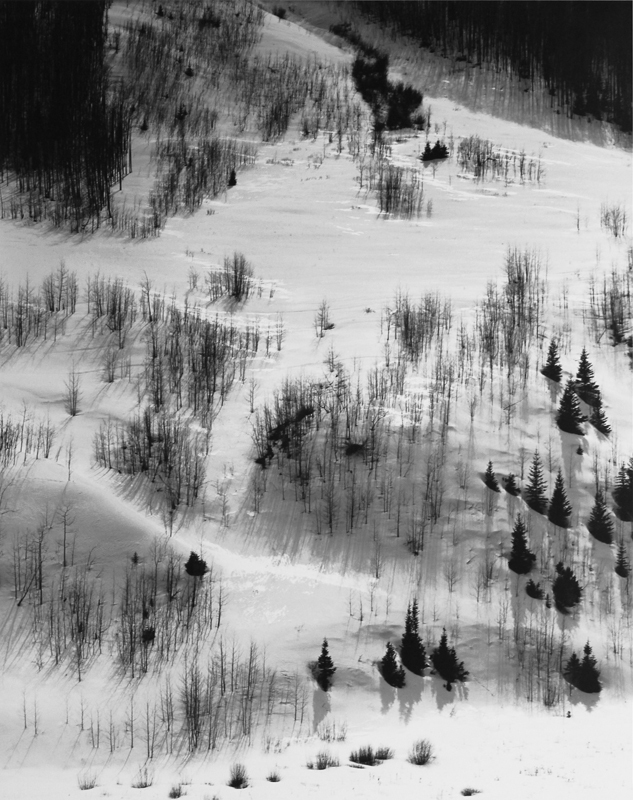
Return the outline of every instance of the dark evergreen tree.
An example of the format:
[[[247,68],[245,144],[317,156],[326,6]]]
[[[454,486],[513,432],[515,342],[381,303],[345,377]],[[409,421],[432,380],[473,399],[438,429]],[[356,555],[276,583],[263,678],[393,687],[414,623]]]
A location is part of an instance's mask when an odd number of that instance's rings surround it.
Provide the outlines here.
[[[575,652],[572,653],[565,666],[563,673],[564,677],[575,687],[576,683],[580,669],[581,664],[579,659]]]
[[[500,492],[500,488],[494,472],[492,461],[489,461],[484,477],[484,481],[487,487],[493,491]]]
[[[237,185],[236,173],[235,169],[232,169],[229,176],[228,183],[228,188],[233,187]]]
[[[633,458],[630,458],[628,465],[622,464],[617,476],[612,494],[616,505],[616,511],[619,517],[624,521],[630,521],[633,517]]]
[[[559,469],[556,477],[554,490],[550,502],[548,510],[548,519],[556,525],[565,528],[569,527],[570,519],[572,511],[572,507],[568,500],[563,477],[561,470]]]
[[[398,664],[396,651],[391,642],[387,642],[386,652],[381,661],[381,674],[387,683],[396,688],[401,688],[405,685],[406,675],[403,667]]]
[[[626,547],[622,538],[618,543],[618,547],[616,559],[615,571],[620,577],[627,578],[629,574],[630,570]]]
[[[556,566],[557,575],[553,583],[552,590],[557,608],[562,611],[572,608],[580,602],[582,594],[581,588],[571,568],[563,566],[561,561]]]
[[[418,675],[422,675],[423,671],[427,665],[426,652],[419,634],[419,616],[417,598],[413,602],[408,608],[405,623],[405,631],[402,638],[400,655],[403,665],[412,672]]]
[[[507,478],[505,482],[505,488],[507,492],[513,496],[518,496],[521,491],[517,483],[516,476],[512,473],[510,473]]]
[[[315,676],[318,684],[324,691],[328,691],[331,685],[333,676],[336,670],[329,652],[328,640],[324,638],[320,655],[317,661]]]
[[[541,369],[542,374],[553,381],[559,383],[562,376],[562,368],[559,359],[558,345],[555,339],[552,339],[549,347],[547,361]]]
[[[574,386],[577,394],[586,403],[593,406],[600,402],[600,392],[598,387],[594,380],[594,375],[593,368],[588,359],[588,355],[585,348],[583,348],[580,358],[575,382]]]
[[[201,578],[208,572],[208,567],[206,562],[198,556],[195,552],[191,551],[189,558],[185,564],[185,570],[189,576]]]
[[[508,565],[510,569],[519,574],[527,574],[531,570],[537,557],[529,550],[527,539],[527,530],[520,514],[517,517],[512,533],[512,548]]]
[[[594,426],[597,430],[605,436],[609,436],[612,430],[609,424],[605,413],[602,407],[602,403],[599,397],[597,401],[593,407],[589,419],[590,424]]]
[[[431,661],[436,672],[447,681],[447,689],[450,690],[452,683],[457,681],[464,682],[470,673],[465,670],[463,662],[458,661],[455,650],[456,649],[448,647],[446,630],[444,627],[438,647],[434,649],[431,655]]]
[[[548,500],[546,494],[546,487],[541,460],[538,451],[535,451],[528,475],[528,482],[524,493],[527,504],[534,510],[542,514],[546,512],[548,504]]]
[[[574,652],[568,661],[564,671],[564,675],[571,684],[581,691],[588,693],[597,693],[601,691],[601,685],[599,680],[600,672],[597,667],[597,661],[593,654],[589,642],[587,642],[584,648],[584,655],[581,662]]]
[[[613,540],[614,527],[614,523],[609,513],[602,491],[598,490],[595,496],[595,501],[587,525],[588,530],[597,540],[606,544],[611,544]]]
[[[529,579],[526,585],[525,589],[527,594],[534,599],[543,599],[544,594],[542,589],[540,587],[540,583],[535,583],[533,579]]]
[[[579,402],[574,389],[574,385],[571,380],[568,381],[559,405],[556,420],[558,427],[563,431],[574,434],[583,434],[584,430],[582,424],[586,419],[582,413]]]

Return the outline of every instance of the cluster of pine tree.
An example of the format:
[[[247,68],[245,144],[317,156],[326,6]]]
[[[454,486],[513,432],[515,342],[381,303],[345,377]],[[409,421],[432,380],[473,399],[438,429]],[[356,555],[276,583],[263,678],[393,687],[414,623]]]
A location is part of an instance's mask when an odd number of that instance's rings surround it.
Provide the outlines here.
[[[406,682],[406,675],[405,668],[417,675],[422,675],[424,670],[429,664],[427,660],[426,652],[419,633],[419,615],[417,598],[408,607],[405,622],[405,629],[402,639],[400,651],[401,665],[398,661],[396,649],[391,642],[387,643],[385,654],[380,663],[380,670],[385,681],[395,688],[402,688]],[[455,649],[448,647],[446,629],[444,629],[438,645],[431,653],[430,660],[434,669],[446,682],[446,687],[450,692],[452,683],[465,681],[469,673],[465,670],[463,662],[458,661]]]
[[[555,569],[557,574],[552,586],[552,590],[557,608],[563,613],[572,608],[580,602],[582,595],[582,590],[578,581],[574,573],[570,567],[564,567],[562,562],[558,562]]]
[[[587,642],[584,648],[584,655],[581,661],[573,651],[566,665],[563,672],[566,679],[575,687],[581,691],[588,693],[597,693],[601,691],[601,685],[599,680],[600,672],[597,668],[597,661],[593,654],[589,642]]]
[[[432,148],[428,140],[424,150],[420,159],[424,162],[440,159],[445,159],[449,157],[449,149],[444,143],[437,140],[435,145]]]
[[[624,521],[631,521],[633,518],[633,458],[630,458],[628,464],[622,464],[618,473],[612,495],[616,505],[616,511],[620,519]]]

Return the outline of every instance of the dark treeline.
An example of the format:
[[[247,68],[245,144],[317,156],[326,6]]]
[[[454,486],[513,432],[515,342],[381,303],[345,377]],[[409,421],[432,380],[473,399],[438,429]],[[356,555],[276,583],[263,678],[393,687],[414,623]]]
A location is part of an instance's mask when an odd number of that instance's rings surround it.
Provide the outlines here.
[[[357,0],[354,5],[365,14],[418,40],[422,46],[439,49],[441,53],[479,64],[490,63],[498,69],[507,69],[521,78],[532,81],[542,77],[554,98],[572,114],[589,115],[617,124],[626,132],[632,131],[632,52],[631,41],[632,9],[630,3],[607,0],[583,2],[574,1],[532,2],[528,0],[488,0],[481,2],[466,0],[404,0],[400,2],[369,2]]]
[[[107,34],[106,2],[58,2],[0,3],[0,151],[1,180],[15,181],[13,194],[8,208],[2,207],[3,215],[38,220],[46,218],[77,231],[91,222],[98,224],[99,212],[110,205],[110,187],[127,175],[129,146],[129,114],[120,97],[110,90],[104,57]]]

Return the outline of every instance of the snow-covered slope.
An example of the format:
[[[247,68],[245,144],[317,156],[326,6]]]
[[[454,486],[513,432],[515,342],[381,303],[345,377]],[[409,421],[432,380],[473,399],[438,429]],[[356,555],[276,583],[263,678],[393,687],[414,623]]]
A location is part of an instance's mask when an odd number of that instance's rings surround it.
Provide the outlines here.
[[[542,181],[474,180],[455,160],[421,166],[425,135],[404,134],[391,144],[390,163],[419,171],[424,184],[423,214],[408,221],[379,214],[375,194],[359,186],[359,165],[329,132],[302,138],[298,119],[281,141],[260,145],[256,165],[238,175],[238,185],[191,216],[172,217],[159,238],[135,242],[103,233],[81,238],[5,220],[0,228],[3,281],[15,289],[27,279],[36,287],[62,261],[80,282],[79,306],[62,327],[19,348],[5,338],[0,349],[0,381],[3,417],[56,427],[48,459],[24,446],[2,471],[0,533],[0,795],[13,798],[76,797],[94,781],[92,793],[119,798],[166,797],[176,783],[191,798],[228,798],[230,764],[243,762],[251,779],[243,797],[450,798],[473,787],[487,798],[594,797],[608,786],[611,798],[628,797],[631,788],[633,623],[630,584],[613,573],[614,548],[593,541],[586,528],[597,479],[613,478],[632,449],[632,379],[625,345],[613,346],[590,327],[590,286],[615,272],[630,279],[630,229],[618,238],[601,226],[601,205],[618,204],[631,215],[631,152],[574,141],[466,109],[445,97],[424,97],[433,110],[430,140],[480,136],[512,155],[523,152],[545,168]],[[321,532],[274,460],[257,504],[252,493],[261,470],[253,462],[253,409],[270,402],[287,377],[330,383],[337,368],[363,387],[374,364],[384,362],[388,315],[400,290],[416,301],[425,293],[438,293],[452,302],[452,326],[444,353],[435,350],[406,376],[405,389],[386,412],[393,420],[384,468],[409,496],[408,513],[414,514],[438,436],[428,433],[429,398],[437,364],[454,357],[459,325],[472,336],[489,282],[501,284],[507,248],[537,252],[548,291],[524,383],[510,391],[509,378],[497,369],[480,392],[478,352],[470,382],[459,383],[443,453],[444,511],[428,531],[423,552],[414,556],[385,506],[385,490],[376,483],[370,514],[348,532],[342,508],[333,535]],[[112,382],[104,381],[104,355],[116,336],[100,323],[93,326],[83,290],[96,275],[121,279],[139,295],[145,278],[179,308],[198,306],[202,317],[270,334],[270,347],[248,360],[212,425],[205,489],[194,506],[169,517],[160,487],[94,465],[95,436],[103,423],[129,419],[142,399],[148,326],[139,316],[131,327]],[[148,674],[123,668],[122,587],[168,567],[170,550],[185,559],[193,549],[214,566],[204,611],[170,657],[151,659]],[[438,675],[409,676],[403,690],[389,688],[376,669],[388,641],[400,642],[408,603],[419,598],[423,639],[432,649],[445,626],[470,679],[448,691]],[[583,440],[561,432],[554,421],[560,393],[537,371],[552,337],[559,338],[565,377],[574,376],[582,347],[588,349],[613,433],[606,439],[589,426]],[[539,546],[540,578],[548,588],[555,556],[562,555],[578,570],[585,593],[581,606],[568,616],[526,597],[521,579],[507,569],[510,533],[517,510],[529,518],[531,540]],[[114,620],[84,660],[70,646],[56,667],[49,627],[54,614],[46,592],[67,576],[69,605],[73,579],[94,587],[93,603]],[[544,461],[549,492],[561,466],[574,508],[571,529],[564,533],[503,492],[495,502],[480,479],[490,459],[499,475],[526,473],[536,448]],[[217,691],[233,663],[241,681],[252,665],[257,697],[227,691],[222,720],[212,729],[209,708],[202,711],[203,742],[189,753],[191,729],[177,727],[192,667]],[[247,256],[262,290],[243,304],[209,303],[203,276],[236,250]],[[345,63],[350,57],[294,23],[267,16],[259,49]],[[552,665],[589,640],[603,672],[600,696],[571,692]],[[398,476],[397,431],[414,398],[424,410],[419,440],[408,446],[410,473]],[[308,670],[326,636],[337,670],[331,692],[320,690]],[[147,139],[138,139],[127,191],[140,194],[150,186]],[[395,757],[378,766],[354,769],[348,762],[351,750],[366,745],[391,747]],[[525,668],[534,651],[518,646],[526,629],[542,632],[558,650]],[[409,749],[419,738],[432,741],[436,758],[424,767],[407,763]],[[305,767],[324,748],[339,758],[340,766],[321,771]],[[335,326],[318,339],[313,320],[323,299]],[[71,372],[80,377],[79,415],[66,413]],[[39,542],[45,567],[42,592],[24,593],[38,563]],[[615,534],[630,546],[630,525],[618,520]],[[183,574],[179,590],[189,609],[191,586]],[[481,565],[492,559],[489,586],[481,583]],[[546,708],[543,686],[555,692]],[[329,741],[337,727],[346,740]],[[169,691],[177,712],[170,722]],[[163,587],[153,601],[166,603]],[[265,780],[276,769],[281,781]]]

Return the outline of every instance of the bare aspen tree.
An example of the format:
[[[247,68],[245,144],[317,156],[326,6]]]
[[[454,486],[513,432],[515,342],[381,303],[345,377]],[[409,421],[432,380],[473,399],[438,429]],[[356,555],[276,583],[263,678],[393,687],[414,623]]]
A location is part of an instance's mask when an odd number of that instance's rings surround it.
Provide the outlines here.
[[[80,375],[77,371],[74,363],[68,375],[68,379],[65,382],[66,393],[65,398],[65,410],[71,417],[76,416],[79,412],[79,405],[81,397],[81,382]]]

